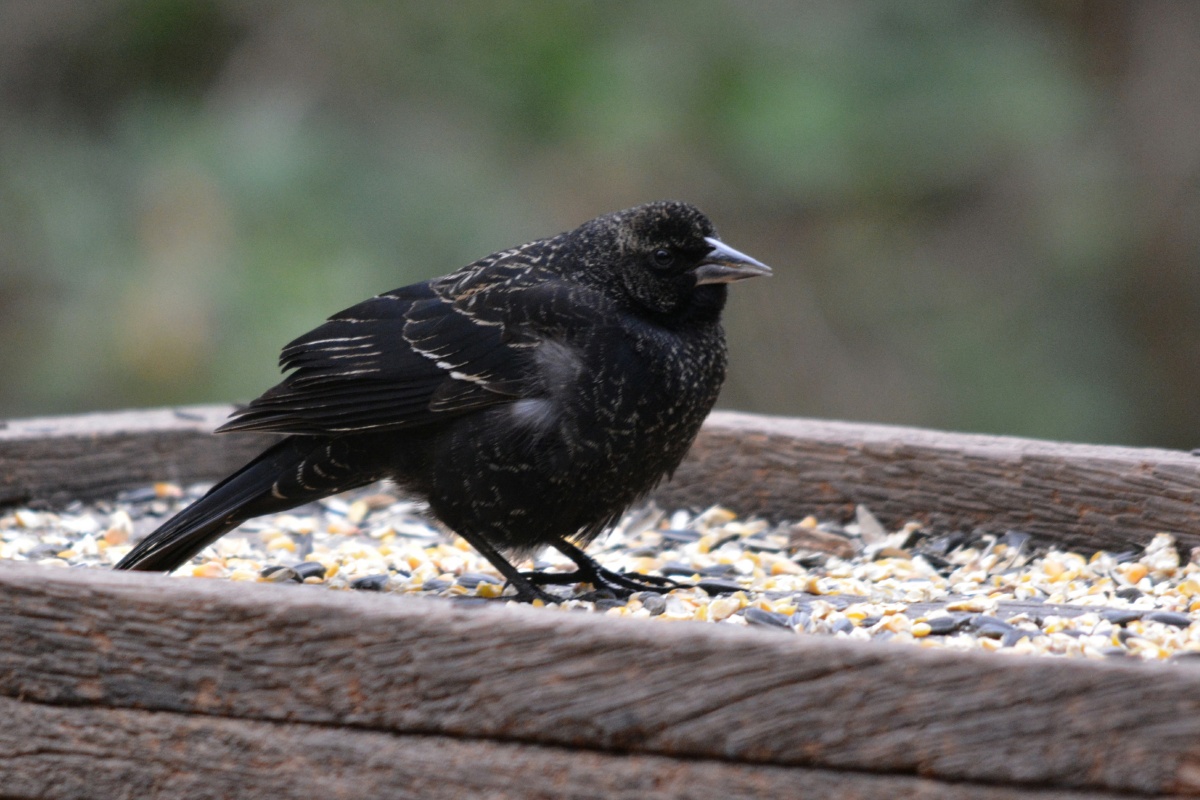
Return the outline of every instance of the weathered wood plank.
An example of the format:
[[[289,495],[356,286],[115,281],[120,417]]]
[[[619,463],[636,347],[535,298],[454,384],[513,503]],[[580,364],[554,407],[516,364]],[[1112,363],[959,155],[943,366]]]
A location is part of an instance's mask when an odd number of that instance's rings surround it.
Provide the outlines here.
[[[1179,451],[1082,445],[895,427],[717,412],[710,417],[689,457],[656,497],[666,506],[704,506],[720,502],[744,514],[758,514],[778,521],[810,515],[850,520],[855,504],[864,503],[884,522],[895,526],[913,518],[937,529],[1025,530],[1041,539],[1084,550],[1130,548],[1161,531],[1174,532],[1184,548],[1200,546],[1200,458]],[[0,431],[0,505],[37,498],[55,501],[103,497],[120,489],[157,480],[217,480],[263,449],[272,439],[259,434],[209,436],[230,409],[224,405],[12,421]]]
[[[704,625],[650,623],[510,607],[458,607],[452,603],[268,585],[251,585],[16,565],[0,569],[0,695],[41,703],[132,708],[266,721],[317,723],[402,734],[476,738],[597,750],[915,776],[986,784],[1117,792],[1200,794],[1200,668],[1004,658]]]
[[[0,791],[6,797],[45,800],[142,800],[155,797],[252,800],[402,798],[428,800],[472,798],[540,800],[662,800],[762,798],[777,797],[841,800],[1086,800],[1117,800],[1115,794],[941,783],[930,779],[630,754],[616,754],[525,744],[377,732],[121,709],[62,707],[0,699]]]
[[[1089,552],[1099,549],[1123,550],[1144,542],[1160,531],[1174,532],[1183,548],[1200,546],[1200,458],[1181,451],[1073,444],[1007,437],[949,433],[912,428],[764,416],[714,412],[684,464],[657,496],[666,507],[719,501],[744,514],[756,513],[774,519],[797,519],[807,514],[850,521],[856,504],[865,503],[882,522],[895,526],[914,519],[941,530],[1025,531],[1041,539]]]
[[[215,436],[210,432],[228,416],[230,406],[193,406],[185,408],[114,412],[8,421],[0,430],[0,506],[38,500],[59,504],[75,499],[88,500],[114,496],[119,490],[164,480],[184,482],[216,480],[240,466],[276,439],[265,434]]]

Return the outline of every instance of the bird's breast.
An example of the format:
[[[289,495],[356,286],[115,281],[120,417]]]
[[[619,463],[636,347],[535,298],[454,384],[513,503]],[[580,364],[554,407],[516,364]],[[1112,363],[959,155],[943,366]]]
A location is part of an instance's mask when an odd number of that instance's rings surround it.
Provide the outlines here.
[[[580,342],[546,342],[539,349],[537,357],[543,402],[518,402],[512,414],[529,423],[558,428],[562,444],[594,453],[597,458],[646,458],[665,450],[672,459],[680,448],[685,450],[714,402],[724,378],[726,351],[719,327],[703,335],[685,336],[658,329],[613,332],[603,331]]]

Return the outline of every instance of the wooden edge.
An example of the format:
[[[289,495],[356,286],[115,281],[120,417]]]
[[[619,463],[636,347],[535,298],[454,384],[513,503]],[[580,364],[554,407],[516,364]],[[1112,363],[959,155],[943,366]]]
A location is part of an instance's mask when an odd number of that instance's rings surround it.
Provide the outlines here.
[[[216,436],[211,433],[231,412],[231,406],[193,406],[176,408],[110,412],[69,416],[10,420],[0,431],[0,506],[37,501],[60,505],[75,499],[88,500],[112,497],[122,490],[163,480],[184,483],[216,480],[235,470],[278,438],[263,434]]]
[[[945,783],[920,778],[602,752],[440,736],[398,735],[378,732],[122,709],[57,707],[0,698],[0,773],[6,797],[75,800],[163,797],[304,800],[314,798],[413,797],[452,800],[471,797],[558,800],[565,797],[604,800],[673,800],[677,798],[744,798],[795,797],[836,799],[983,800],[1082,800],[1086,798],[1116,799],[1118,795]]]
[[[912,428],[719,412],[713,414],[673,481],[660,489],[656,498],[666,507],[720,502],[743,514],[756,514],[775,520],[799,519],[808,514],[850,521],[856,505],[864,504],[884,523],[894,528],[914,519],[934,531],[1024,531],[1047,543],[1088,553],[1103,549],[1121,551],[1142,545],[1159,532],[1173,532],[1183,553],[1200,545],[1200,458],[1181,451],[1074,444],[998,436],[952,433]]]
[[[654,497],[666,507],[704,507],[718,503],[776,521],[799,519],[809,514],[849,521],[857,504],[866,504],[883,522],[894,527],[914,519],[934,530],[1025,531],[1046,542],[1090,552],[1098,549],[1121,550],[1141,545],[1160,530],[1175,534],[1183,551],[1200,546],[1200,458],[1181,451],[1071,444],[1006,437],[951,433],[903,427],[714,412],[673,480],[660,488]],[[122,489],[161,480],[188,482],[220,479],[266,447],[274,438],[263,434],[209,435],[231,409],[227,405],[177,408],[10,421],[0,432],[0,504],[106,497]]]
[[[172,579],[159,576],[9,565],[0,572],[0,695],[43,704],[166,711],[268,722],[307,723],[402,735],[426,735],[732,762],[922,777],[940,781],[1113,792],[1200,794],[1200,668],[1003,657],[756,631],[724,625],[676,624],[588,616],[524,607],[461,607],[454,603],[294,587]]]

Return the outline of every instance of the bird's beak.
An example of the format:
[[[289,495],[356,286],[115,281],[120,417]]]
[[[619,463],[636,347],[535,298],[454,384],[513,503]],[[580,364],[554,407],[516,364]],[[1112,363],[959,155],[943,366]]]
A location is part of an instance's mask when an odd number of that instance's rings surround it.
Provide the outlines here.
[[[736,250],[714,238],[706,237],[705,241],[713,248],[693,271],[696,277],[696,285],[732,282],[754,277],[772,275],[771,268],[755,259]]]

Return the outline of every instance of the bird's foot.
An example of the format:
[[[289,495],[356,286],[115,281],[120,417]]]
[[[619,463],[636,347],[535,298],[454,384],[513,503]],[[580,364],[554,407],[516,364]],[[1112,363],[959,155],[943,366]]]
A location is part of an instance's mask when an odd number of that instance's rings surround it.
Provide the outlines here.
[[[516,588],[517,593],[514,599],[518,602],[533,604],[534,602],[539,600],[548,605],[556,605],[565,599],[554,595],[531,583],[525,586],[509,583]]]
[[[597,571],[600,581],[607,584],[605,588],[613,589],[614,585],[625,590],[625,594],[630,594],[638,592],[665,593],[678,589],[691,588],[691,584],[683,583],[661,576],[649,575],[641,573],[632,573],[616,572],[597,565]]]
[[[690,584],[681,583],[668,578],[638,573],[620,573],[607,569],[592,561],[590,564],[582,565],[572,572],[559,572],[555,573],[533,572],[522,573],[522,577],[534,585],[566,585],[578,583],[591,583],[597,591],[607,591],[618,597],[626,597],[639,592],[664,593],[680,588],[690,588]]]
[[[632,573],[616,572],[603,567],[593,558],[587,555],[582,549],[565,539],[559,539],[551,545],[575,563],[578,569],[572,573],[548,573],[554,576],[554,582],[587,582],[592,584],[597,591],[609,591],[618,597],[627,597],[632,594],[642,592],[665,593],[682,588],[692,588],[690,584],[682,583],[666,577]],[[542,573],[530,576],[533,582],[540,582]]]

